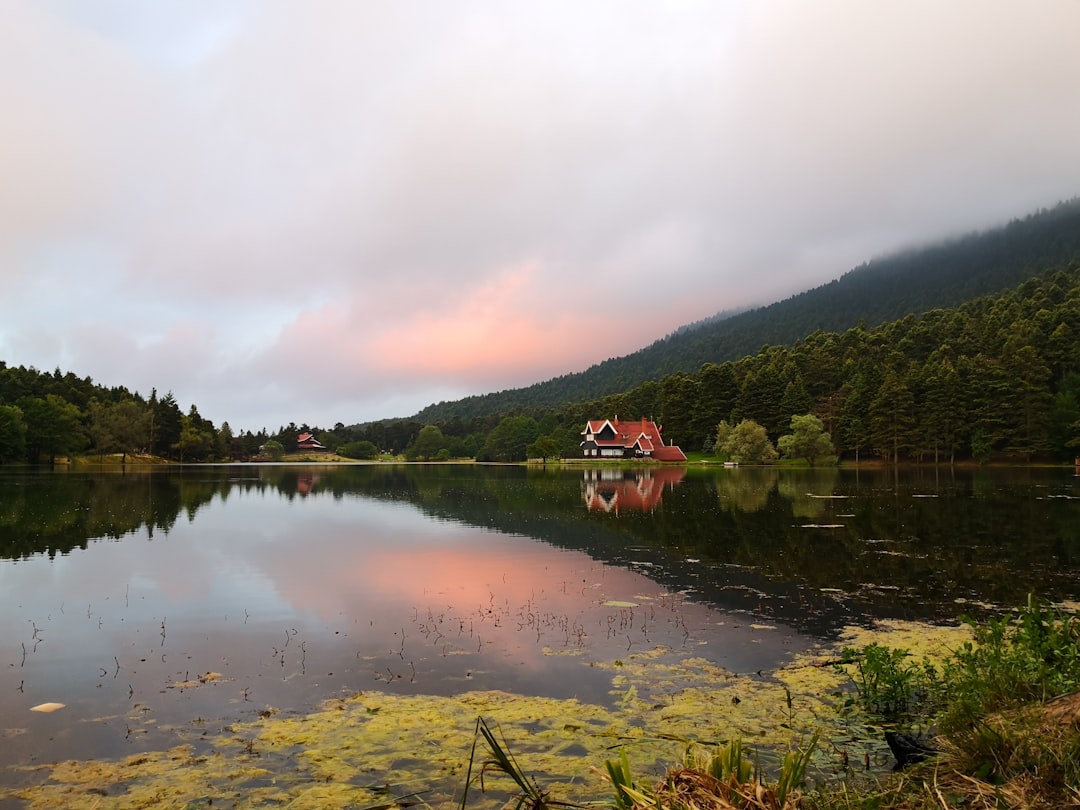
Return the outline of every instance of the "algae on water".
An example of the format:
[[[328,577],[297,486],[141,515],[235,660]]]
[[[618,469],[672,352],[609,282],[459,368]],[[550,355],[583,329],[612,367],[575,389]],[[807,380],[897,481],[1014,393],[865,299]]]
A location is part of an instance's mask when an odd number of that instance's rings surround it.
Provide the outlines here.
[[[115,760],[71,761],[22,769],[26,778],[40,777],[40,784],[0,790],[0,799],[21,799],[30,809],[60,808],[239,807],[364,807],[415,794],[430,806],[449,806],[463,785],[478,716],[499,729],[524,772],[555,798],[577,801],[610,799],[610,787],[592,772],[624,746],[636,774],[655,779],[682,758],[689,740],[710,744],[738,738],[761,751],[781,754],[821,731],[823,768],[852,749],[858,757],[883,756],[868,727],[855,725],[836,710],[849,679],[826,661],[835,660],[842,647],[876,642],[905,647],[920,655],[939,653],[962,642],[966,630],[894,623],[874,632],[850,628],[834,646],[824,646],[773,673],[737,675],[689,653],[660,646],[607,663],[581,663],[611,670],[611,699],[609,705],[491,691],[472,691],[448,697],[367,692],[328,701],[311,713],[291,715],[265,709],[249,721],[232,723],[222,734],[202,736],[196,729],[176,729],[179,744],[169,749]],[[470,790],[469,807],[502,806],[515,785],[490,774],[485,777],[485,792]]]

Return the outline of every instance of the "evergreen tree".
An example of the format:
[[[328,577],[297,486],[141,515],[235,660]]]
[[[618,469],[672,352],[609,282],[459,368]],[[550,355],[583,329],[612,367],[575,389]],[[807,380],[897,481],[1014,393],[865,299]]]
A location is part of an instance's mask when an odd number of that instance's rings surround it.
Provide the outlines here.
[[[752,420],[765,427],[769,435],[777,435],[791,416],[783,417],[782,401],[786,384],[770,363],[762,362],[756,370],[749,371],[743,380],[733,413],[733,418],[740,420]]]
[[[870,404],[869,419],[869,432],[871,444],[878,453],[895,464],[899,461],[900,452],[908,450],[912,444],[912,429],[915,423],[914,400],[907,376],[896,368],[890,368],[885,374],[883,382]]]
[[[717,426],[721,421],[730,419],[739,391],[731,363],[711,364],[703,365],[698,374],[698,396],[693,408],[691,431],[692,437],[713,437]]]
[[[807,413],[811,410],[811,398],[801,375],[796,371],[791,379],[787,384],[780,405],[782,412],[791,415]]]
[[[21,410],[13,405],[0,405],[0,463],[15,461],[23,459],[26,453],[26,424]]]
[[[58,455],[69,455],[84,448],[87,440],[82,423],[83,415],[79,408],[55,394],[47,394],[45,398],[27,397],[19,400],[17,404],[22,413],[26,426],[26,445],[29,459],[34,463],[44,454],[52,465]]]
[[[172,457],[174,446],[180,443],[183,415],[171,391],[159,401],[152,405],[152,453],[159,456]]]
[[[965,422],[963,412],[963,395],[960,376],[950,359],[943,353],[935,353],[923,369],[923,386],[924,398],[922,412],[922,422],[926,438],[934,452],[935,464],[938,460],[938,453],[943,449],[948,455],[950,465],[955,461],[955,453],[962,446],[963,430]]]
[[[1011,418],[1007,430],[1006,451],[1024,456],[1028,461],[1033,454],[1049,450],[1050,417],[1053,398],[1048,387],[1051,372],[1031,345],[1025,345],[1007,353],[1003,360],[1004,370],[1010,381],[1007,397],[1000,405]]]

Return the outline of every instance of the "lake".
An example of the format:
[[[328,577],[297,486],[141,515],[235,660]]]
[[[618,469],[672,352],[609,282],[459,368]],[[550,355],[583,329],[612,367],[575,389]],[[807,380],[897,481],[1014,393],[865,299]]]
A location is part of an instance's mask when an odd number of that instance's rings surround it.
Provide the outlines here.
[[[240,791],[248,802],[293,801],[306,790],[312,806],[422,789],[445,798],[461,783],[459,739],[446,739],[446,770],[416,786],[415,764],[437,760],[435,726],[469,738],[480,714],[535,738],[515,743],[528,753],[585,757],[598,734],[617,741],[652,727],[649,710],[674,723],[684,699],[686,728],[707,734],[700,702],[721,690],[776,687],[769,673],[837,643],[850,628],[890,619],[948,625],[963,615],[985,616],[1023,603],[1030,592],[1067,606],[1080,601],[1080,480],[1071,469],[792,470],[357,464],[200,466],[101,472],[0,471],[0,782],[3,806],[92,806],[109,796],[120,806],[155,779],[150,762],[166,770],[228,760],[234,772],[208,776],[172,798],[182,804]],[[353,736],[283,739],[286,719],[312,732],[330,710],[352,717]],[[73,776],[53,764],[69,759],[124,763],[129,775]],[[747,714],[735,731],[747,733],[768,721]],[[742,702],[733,691],[722,700],[727,714]],[[645,763],[679,755],[670,745]],[[29,711],[48,702],[65,704],[55,712]],[[366,750],[353,740],[365,728]]]

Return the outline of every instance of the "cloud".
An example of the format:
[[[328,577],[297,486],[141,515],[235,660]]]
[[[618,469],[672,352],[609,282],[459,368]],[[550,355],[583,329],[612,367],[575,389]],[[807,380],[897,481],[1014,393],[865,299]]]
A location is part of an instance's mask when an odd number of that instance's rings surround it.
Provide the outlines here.
[[[691,2],[592,4],[288,3],[156,4],[152,14],[123,2],[53,0],[0,7],[0,90],[5,148],[0,158],[0,354],[6,362],[67,367],[110,384],[174,391],[210,418],[239,425],[352,422],[413,412],[433,400],[530,383],[639,348],[680,325],[727,308],[771,301],[829,280],[873,255],[1008,219],[1075,195],[1080,187],[1080,112],[1072,85],[1080,64],[1071,34],[1080,24],[1080,8],[1072,2],[869,5],[853,2],[744,4]]]

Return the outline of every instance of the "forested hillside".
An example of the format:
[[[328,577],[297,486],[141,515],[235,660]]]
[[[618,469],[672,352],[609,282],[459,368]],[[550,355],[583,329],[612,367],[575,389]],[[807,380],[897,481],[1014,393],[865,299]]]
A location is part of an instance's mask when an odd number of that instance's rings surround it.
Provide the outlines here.
[[[702,449],[716,437],[718,423],[750,420],[764,426],[772,442],[789,431],[792,417],[811,413],[821,419],[838,452],[846,458],[951,462],[960,459],[1026,461],[1034,459],[1069,460],[1080,450],[1080,262],[1027,281],[1007,294],[979,298],[953,309],[936,309],[870,328],[857,326],[842,332],[816,331],[790,346],[773,346],[731,362],[705,364],[693,373],[676,373],[620,393],[559,406],[521,408],[502,416],[454,418],[427,426],[413,419],[365,426],[363,436],[384,447],[408,435],[416,437],[406,452],[422,458],[466,454],[485,460],[519,460],[538,453],[581,457],[579,432],[587,419],[654,417],[663,425],[665,439],[693,452]]]
[[[759,352],[763,346],[788,346],[816,331],[842,331],[862,322],[867,328],[936,308],[954,307],[979,296],[1004,292],[1050,268],[1061,268],[1080,258],[1080,199],[1075,199],[992,230],[976,233],[942,244],[874,260],[852,270],[832,282],[768,306],[684,328],[631,355],[607,360],[580,373],[569,374],[527,387],[434,404],[412,418],[421,423],[514,412],[521,407],[552,406],[614,394],[669,374],[694,372],[706,363],[719,363]]]

